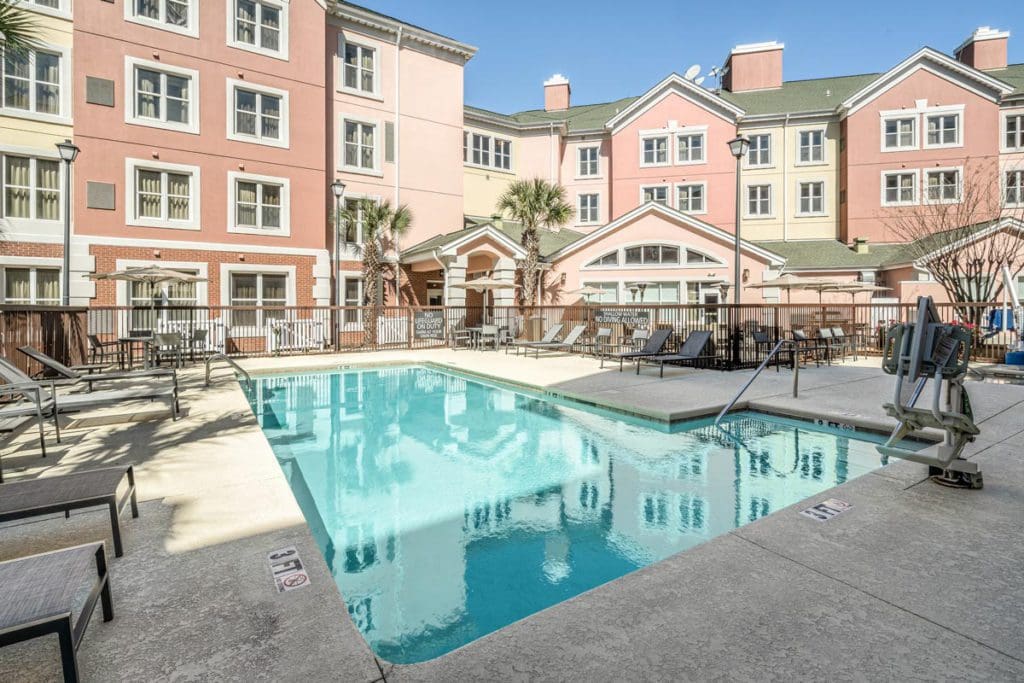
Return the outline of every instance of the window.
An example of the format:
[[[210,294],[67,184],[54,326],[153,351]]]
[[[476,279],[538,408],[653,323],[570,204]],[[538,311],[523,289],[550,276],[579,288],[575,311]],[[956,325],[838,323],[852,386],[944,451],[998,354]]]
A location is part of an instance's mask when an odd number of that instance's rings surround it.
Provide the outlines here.
[[[577,175],[582,177],[599,175],[599,147],[582,147],[577,149],[578,166]]]
[[[747,187],[747,215],[754,217],[771,215],[771,185],[752,185]]]
[[[668,205],[668,185],[660,185],[658,186],[649,186],[641,188],[642,198],[641,203],[655,202]]]
[[[927,171],[925,176],[926,184],[926,197],[929,202],[955,202],[959,200],[959,170],[942,169]]]
[[[343,313],[343,323],[347,326],[357,326],[361,325],[361,311],[357,308],[364,305],[363,296],[363,281],[361,277],[345,276],[342,282],[343,304],[347,308]]]
[[[704,161],[704,133],[698,134],[686,134],[677,136],[677,161],[680,163],[696,163]]]
[[[660,493],[655,494],[648,494],[643,497],[642,506],[642,522],[644,527],[651,528],[666,527],[668,522],[668,499],[667,495]]]
[[[1010,115],[1005,117],[1005,149],[1020,149],[1024,148],[1024,114]]]
[[[359,172],[376,171],[378,167],[377,160],[377,126],[371,123],[346,119],[343,123],[343,152],[342,167],[346,170]]]
[[[62,112],[62,95],[61,82],[63,57],[59,52],[37,49],[18,52],[3,49],[3,108],[7,110],[59,116],[68,112]]]
[[[668,163],[668,136],[661,136],[659,137],[650,137],[642,139],[642,161],[641,165],[664,165]]]
[[[681,494],[679,500],[679,528],[681,532],[703,532],[706,528],[706,513],[707,505],[704,498],[690,494]]]
[[[926,146],[930,147],[941,146],[955,146],[959,144],[959,114],[944,114],[926,117],[926,127],[927,133]]]
[[[690,249],[686,250],[686,264],[693,264],[719,263],[719,261],[701,252]]]
[[[193,7],[194,0],[125,0],[125,18],[130,21],[146,24],[158,28],[194,36],[198,35],[197,17]]]
[[[578,212],[579,218],[578,222],[582,224],[587,223],[598,223],[600,219],[599,216],[599,194],[580,194],[578,197]]]
[[[229,119],[228,137],[233,140],[277,146],[287,146],[289,137],[288,106],[287,92],[279,90],[254,86],[229,79],[228,84],[230,102],[229,107],[233,114]]]
[[[6,304],[31,305],[57,305],[61,302],[60,289],[60,270],[56,268],[12,267],[6,267],[2,269],[3,294],[2,301]]]
[[[637,301],[648,303],[657,303],[666,304],[679,303],[679,282],[662,282],[660,283],[646,283],[644,287],[639,287],[636,297]],[[631,289],[630,285],[627,284],[627,288]]]
[[[199,167],[176,165],[128,159],[126,163],[129,202],[126,221],[130,225],[152,227],[199,229]]]
[[[289,225],[288,206],[289,185],[287,180],[274,178],[229,173],[229,181],[232,188],[232,220],[228,231],[235,232],[288,234]]]
[[[509,170],[511,166],[511,141],[502,139],[494,138],[494,166],[500,169]]]
[[[171,321],[188,321],[194,316],[194,312],[188,309],[198,305],[197,283],[193,282],[182,282],[164,283],[155,285],[144,282],[128,282],[128,304],[132,307],[130,329],[156,329],[158,323],[165,323]],[[192,275],[199,275],[198,269],[174,268]],[[186,307],[170,309],[166,307]]]
[[[472,163],[477,165],[490,166],[490,149],[491,137],[479,134],[473,134],[472,159]]]
[[[1024,205],[1024,171],[1018,170],[1016,171],[1010,171],[1006,173],[1005,199],[1005,203],[1010,206],[1017,206]]]
[[[8,218],[46,220],[56,221],[61,219],[60,162],[54,159],[43,159],[9,155],[3,155],[3,217]]]
[[[916,186],[917,176],[916,172],[902,173],[883,173],[883,205],[889,205],[912,204],[916,202]]]
[[[198,72],[192,70],[168,67],[158,63],[126,58],[126,81],[133,85],[125,91],[129,99],[126,105],[126,123],[144,125],[193,133],[199,133],[198,102]]]
[[[253,0],[231,0],[234,9],[233,20],[230,24],[232,32],[230,43],[235,47],[269,53],[273,56],[286,57],[287,41],[287,4]]]
[[[377,90],[376,68],[376,49],[350,42],[345,42],[343,48],[343,88],[361,93],[376,94]]]
[[[625,261],[626,265],[679,265],[679,247],[675,246],[654,244],[629,247],[624,249]]]
[[[614,304],[618,303],[618,284],[613,282],[584,282],[583,287],[591,287],[602,290],[599,295],[590,297],[591,302],[602,304]]]
[[[705,213],[705,199],[704,195],[705,187],[702,183],[700,184],[689,184],[677,186],[677,206],[680,211],[694,213]]]
[[[816,181],[814,182],[803,182],[799,183],[799,198],[798,215],[817,215],[824,214],[824,182]]]
[[[468,161],[468,147],[469,133],[464,131],[463,136],[463,159],[464,163]]]
[[[771,134],[757,134],[749,137],[750,143],[747,160],[749,166],[754,167],[771,165],[771,152],[770,148],[771,138]]]
[[[618,251],[612,251],[588,263],[586,267],[603,266],[617,266],[619,262],[618,257]]]
[[[260,307],[255,310],[231,310],[231,322],[233,327],[263,328],[269,321],[284,319],[285,313],[283,308],[287,303],[287,276],[283,274],[259,273],[231,273],[230,278],[230,306],[235,307]]]
[[[798,163],[803,164],[820,163],[824,162],[824,129],[799,131],[798,156]]]
[[[887,119],[883,121],[884,131],[884,138],[883,145],[885,150],[913,149],[917,147],[916,136],[916,118],[905,118]]]

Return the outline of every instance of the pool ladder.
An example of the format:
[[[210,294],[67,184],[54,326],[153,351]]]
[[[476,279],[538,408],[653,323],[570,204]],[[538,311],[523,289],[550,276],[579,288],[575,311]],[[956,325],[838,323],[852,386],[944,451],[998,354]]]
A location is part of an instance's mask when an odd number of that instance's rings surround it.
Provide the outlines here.
[[[797,355],[798,342],[794,340],[787,340],[783,339],[778,342],[758,367],[752,376],[717,416],[714,425],[725,431],[720,424],[722,420],[736,404],[740,398],[783,347],[788,346],[792,348],[794,369],[793,378],[793,397],[798,399],[799,377],[799,370],[800,364]]]
[[[253,386],[252,380],[248,372],[245,370],[232,359],[223,353],[216,353],[207,358],[205,366],[205,386],[210,386],[212,363],[216,360],[222,360],[234,369],[236,373],[241,374],[245,381],[247,389],[251,393]]]

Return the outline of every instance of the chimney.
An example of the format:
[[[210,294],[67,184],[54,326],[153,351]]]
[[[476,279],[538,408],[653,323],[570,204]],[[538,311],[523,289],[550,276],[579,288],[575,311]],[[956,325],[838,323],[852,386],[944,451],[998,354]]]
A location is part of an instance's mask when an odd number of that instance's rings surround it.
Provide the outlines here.
[[[1008,63],[1007,51],[1008,39],[1010,35],[1009,31],[1001,31],[986,26],[977,28],[954,52],[955,59],[976,69],[983,70],[1005,69]]]
[[[570,98],[571,90],[569,80],[557,73],[544,82],[545,106],[545,111],[556,111],[565,110],[570,107]]]
[[[869,243],[868,238],[859,237],[854,239],[853,251],[858,254],[869,254]]]
[[[727,68],[722,80],[722,87],[732,92],[739,92],[775,88],[781,88],[783,80],[783,54],[784,44],[774,41],[739,45],[732,50],[726,62]]]

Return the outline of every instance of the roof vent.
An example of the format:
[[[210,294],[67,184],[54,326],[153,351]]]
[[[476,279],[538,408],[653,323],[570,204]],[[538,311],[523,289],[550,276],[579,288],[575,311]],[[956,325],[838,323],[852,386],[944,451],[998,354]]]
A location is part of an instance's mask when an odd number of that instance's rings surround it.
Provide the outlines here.
[[[868,238],[859,237],[854,239],[853,251],[858,254],[869,254],[869,243]]]

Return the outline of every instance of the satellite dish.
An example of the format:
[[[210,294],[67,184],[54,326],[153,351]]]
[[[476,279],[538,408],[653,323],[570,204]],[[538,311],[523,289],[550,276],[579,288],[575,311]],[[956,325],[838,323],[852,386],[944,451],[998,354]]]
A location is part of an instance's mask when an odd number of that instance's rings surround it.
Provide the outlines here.
[[[694,81],[696,85],[700,85],[704,82],[705,78],[704,76],[697,77]]]
[[[688,68],[684,74],[684,78],[687,80],[693,80],[700,72],[700,64],[693,64]]]

